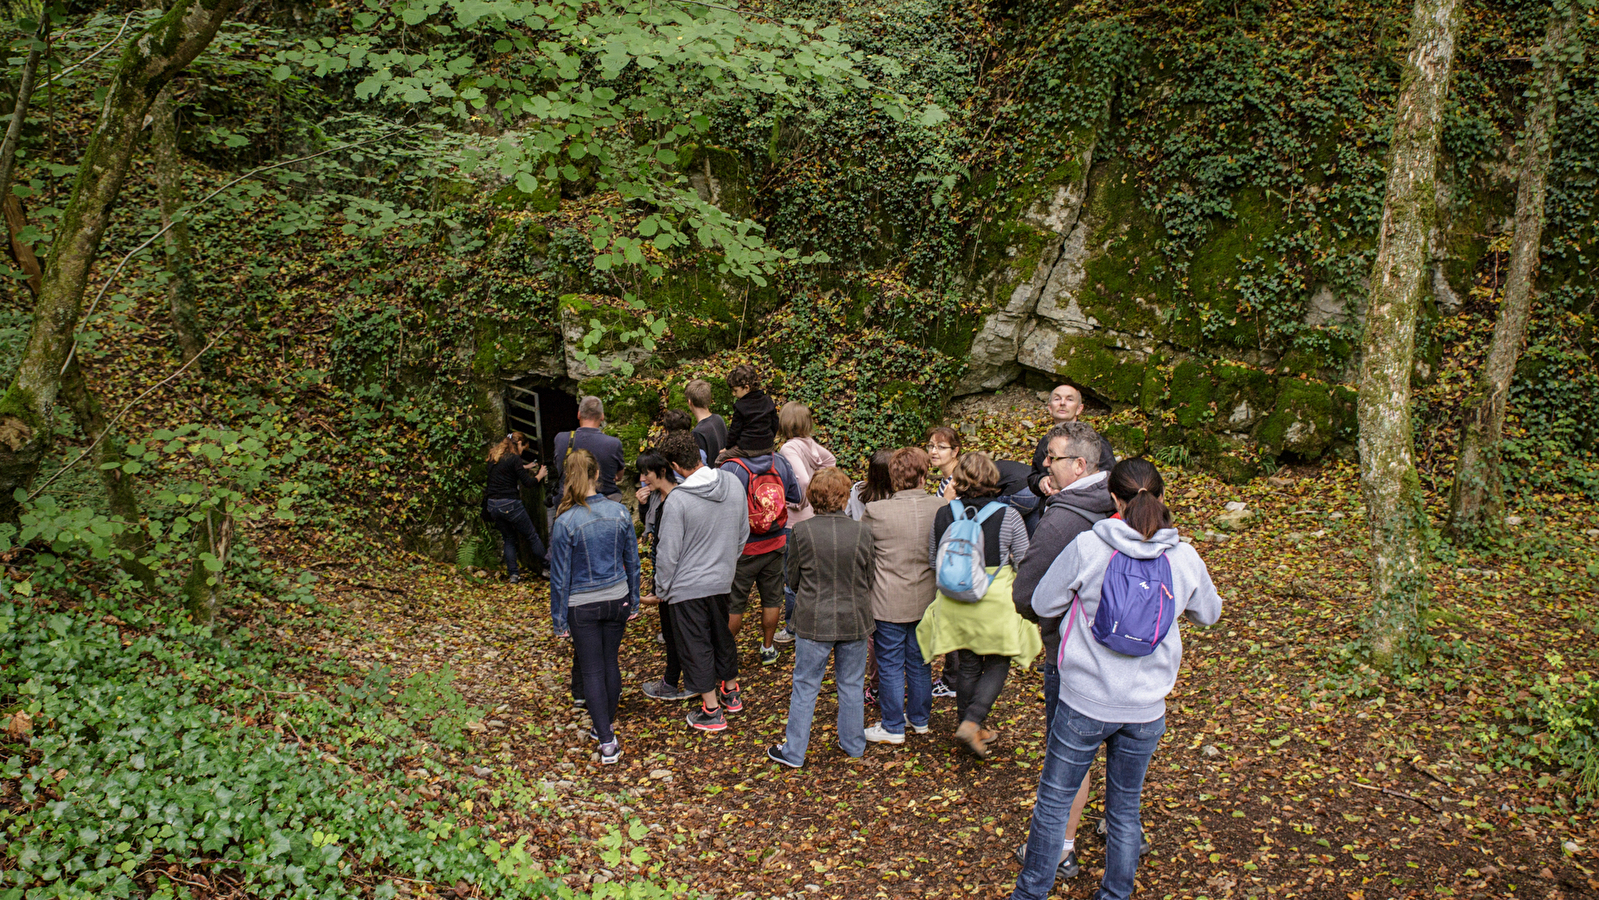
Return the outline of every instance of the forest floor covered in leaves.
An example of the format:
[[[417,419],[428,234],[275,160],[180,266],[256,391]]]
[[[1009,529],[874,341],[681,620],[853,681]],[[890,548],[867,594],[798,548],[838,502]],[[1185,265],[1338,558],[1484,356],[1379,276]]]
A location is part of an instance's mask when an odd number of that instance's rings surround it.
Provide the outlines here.
[[[1221,621],[1211,629],[1185,628],[1184,670],[1169,701],[1168,730],[1150,770],[1142,817],[1155,849],[1139,870],[1141,897],[1578,897],[1599,895],[1599,819],[1558,773],[1518,765],[1513,727],[1532,680],[1593,670],[1599,603],[1588,577],[1599,510],[1570,496],[1532,498],[1500,554],[1452,560],[1438,569],[1436,601],[1428,617],[1434,660],[1413,675],[1391,679],[1350,661],[1345,648],[1358,637],[1366,595],[1365,528],[1353,467],[1335,463],[1237,487],[1179,470],[1168,479],[1168,495],[1183,533],[1195,536],[1226,603]],[[622,764],[601,767],[568,692],[569,643],[551,636],[547,588],[480,578],[440,564],[388,560],[379,565],[324,568],[321,600],[348,613],[339,625],[310,610],[280,637],[348,658],[359,669],[388,665],[399,674],[450,668],[467,700],[488,710],[459,773],[419,773],[418,790],[438,792],[469,775],[476,794],[456,797],[466,819],[489,823],[502,839],[529,834],[549,868],[577,888],[614,873],[677,879],[717,897],[995,897],[1007,895],[1019,868],[1011,854],[1026,835],[1043,749],[1040,673],[1014,671],[991,721],[1004,735],[993,757],[981,761],[952,746],[953,700],[935,700],[933,732],[850,760],[834,746],[835,695],[823,690],[806,768],[792,771],[767,762],[763,750],[782,739],[793,653],[763,668],[752,628],[739,635],[744,708],[721,734],[694,733],[682,720],[688,705],[653,702],[638,689],[664,666],[653,609],[630,625],[623,649]],[[1057,896],[1088,897],[1096,886],[1104,853],[1091,804],[1079,843],[1084,874],[1057,888]],[[1218,539],[1206,525],[1230,501],[1244,501],[1260,521],[1241,535]],[[508,777],[542,783],[544,799],[523,808],[498,802],[495,782]],[[635,839],[619,841],[642,864],[605,865],[601,838],[636,821]]]

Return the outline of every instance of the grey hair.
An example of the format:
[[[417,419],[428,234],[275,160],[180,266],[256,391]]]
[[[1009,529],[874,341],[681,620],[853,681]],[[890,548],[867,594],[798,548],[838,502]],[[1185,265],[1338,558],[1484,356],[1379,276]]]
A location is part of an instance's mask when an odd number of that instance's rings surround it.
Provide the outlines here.
[[[578,405],[578,418],[589,420],[604,420],[604,409],[603,402],[596,396],[588,395],[581,398]]]
[[[1098,471],[1100,456],[1100,436],[1089,424],[1079,421],[1072,421],[1054,425],[1046,434],[1046,449],[1058,438],[1064,438],[1068,441],[1065,455],[1069,457],[1081,457],[1087,462],[1091,471]]]

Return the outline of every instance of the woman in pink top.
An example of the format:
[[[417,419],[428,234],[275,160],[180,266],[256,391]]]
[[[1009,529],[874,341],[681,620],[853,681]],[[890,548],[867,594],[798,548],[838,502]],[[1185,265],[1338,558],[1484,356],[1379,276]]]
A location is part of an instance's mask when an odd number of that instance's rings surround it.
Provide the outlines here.
[[[837,466],[835,455],[811,438],[814,428],[811,411],[806,405],[797,401],[789,401],[780,408],[777,436],[780,443],[779,453],[787,460],[799,487],[801,496],[805,497],[810,481],[819,469]],[[814,516],[814,511],[807,500],[800,505],[789,504],[788,524],[790,528]]]
[[[804,403],[789,400],[779,410],[777,439],[780,443],[779,454],[787,461],[798,485],[801,498],[806,498],[809,485],[816,472],[823,468],[836,467],[836,457],[812,438],[814,427],[811,411]],[[795,594],[785,586],[785,624],[774,636],[775,641],[785,643],[794,641],[794,632],[791,625],[795,604]],[[807,498],[799,505],[789,503],[788,524],[790,528],[816,515]]]

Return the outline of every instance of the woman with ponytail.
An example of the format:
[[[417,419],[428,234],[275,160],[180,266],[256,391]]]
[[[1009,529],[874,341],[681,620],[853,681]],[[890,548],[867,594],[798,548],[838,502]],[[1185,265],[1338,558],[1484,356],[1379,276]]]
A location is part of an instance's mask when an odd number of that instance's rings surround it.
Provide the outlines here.
[[[551,534],[551,610],[557,635],[570,635],[573,645],[575,675],[581,675],[582,695],[594,726],[591,736],[600,743],[601,763],[616,763],[621,757],[620,743],[613,730],[621,687],[618,653],[626,623],[640,602],[640,566],[631,514],[624,506],[597,493],[601,467],[593,454],[581,449],[572,451],[564,460],[564,488]]]
[[[1181,542],[1163,498],[1164,482],[1153,464],[1142,458],[1121,461],[1112,471],[1108,482],[1118,515],[1096,522],[1091,530],[1080,535],[1056,558],[1033,594],[1032,606],[1040,617],[1064,616],[1059,665],[1061,685],[1022,869],[1012,900],[1041,900],[1051,893],[1071,805],[1101,745],[1106,747],[1106,859],[1099,899],[1126,900],[1133,890],[1142,836],[1139,813],[1145,773],[1165,728],[1165,699],[1174,686],[1182,655],[1180,618],[1205,627],[1218,620],[1222,604],[1205,566],[1191,545]],[[1132,655],[1125,637],[1146,623],[1104,622],[1096,618],[1103,599],[1133,596],[1136,589],[1160,598],[1152,641]],[[1114,587],[1105,590],[1108,570]],[[1126,573],[1143,573],[1128,582]]]
[[[511,432],[492,446],[485,457],[488,467],[483,509],[487,519],[500,531],[503,541],[503,554],[511,583],[518,583],[520,579],[517,556],[517,540],[525,540],[533,553],[532,568],[534,573],[542,575],[546,565],[545,549],[521,500],[520,487],[532,488],[546,476],[546,468],[535,463],[525,463],[521,455],[529,446],[526,438],[521,432]]]

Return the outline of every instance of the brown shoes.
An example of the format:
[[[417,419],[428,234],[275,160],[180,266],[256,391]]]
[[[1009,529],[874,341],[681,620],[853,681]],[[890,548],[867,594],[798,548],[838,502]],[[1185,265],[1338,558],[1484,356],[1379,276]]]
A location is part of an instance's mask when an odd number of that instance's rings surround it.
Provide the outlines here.
[[[981,758],[986,758],[989,753],[988,743],[984,738],[984,734],[994,737],[998,736],[992,732],[986,732],[976,723],[964,720],[959,726],[954,734],[955,740],[967,746],[973,754]]]

